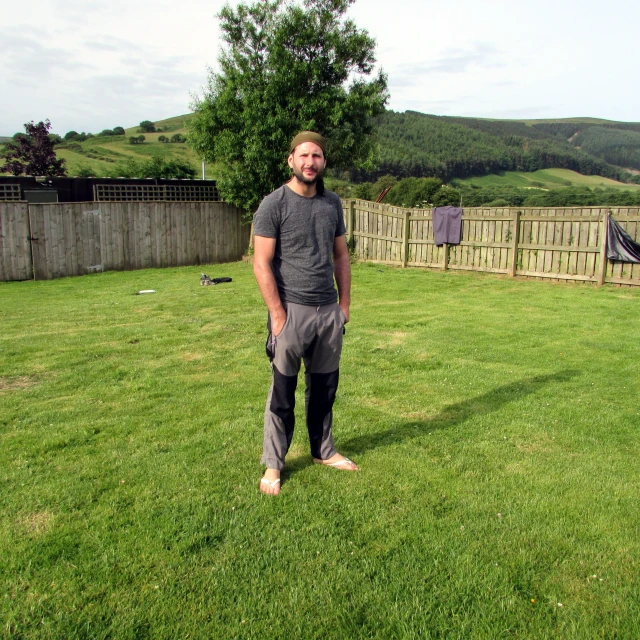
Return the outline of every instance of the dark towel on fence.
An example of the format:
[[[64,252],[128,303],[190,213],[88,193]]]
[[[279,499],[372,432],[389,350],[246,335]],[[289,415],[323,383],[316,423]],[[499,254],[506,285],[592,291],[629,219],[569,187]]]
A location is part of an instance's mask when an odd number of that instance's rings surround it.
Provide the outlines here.
[[[445,243],[450,244],[459,244],[461,239],[461,227],[462,209],[457,207],[449,206],[433,208],[432,215],[435,244],[439,246]]]
[[[635,263],[640,263],[640,244],[634,241],[630,236],[618,223],[610,214],[608,225],[607,250],[607,256],[610,260]]]

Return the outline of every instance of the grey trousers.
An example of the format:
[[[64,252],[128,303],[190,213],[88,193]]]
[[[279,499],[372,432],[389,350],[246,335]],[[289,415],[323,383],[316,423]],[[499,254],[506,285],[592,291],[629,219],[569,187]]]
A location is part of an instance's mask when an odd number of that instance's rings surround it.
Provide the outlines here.
[[[305,397],[306,419],[312,457],[325,460],[336,453],[332,433],[332,411],[339,380],[339,366],[346,318],[337,303],[317,307],[286,303],[287,318],[284,327],[276,337],[272,336],[270,316],[267,325],[269,332],[266,348],[272,367],[272,381],[267,399],[264,420],[264,433],[262,463],[270,468],[281,470],[292,440],[295,424],[295,394],[301,361],[305,363]]]

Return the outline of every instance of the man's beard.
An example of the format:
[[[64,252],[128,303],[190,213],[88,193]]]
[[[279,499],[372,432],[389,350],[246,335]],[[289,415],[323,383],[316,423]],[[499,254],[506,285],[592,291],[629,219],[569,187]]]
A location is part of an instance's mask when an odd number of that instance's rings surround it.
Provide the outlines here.
[[[306,177],[302,171],[293,170],[293,174],[300,183],[311,185],[316,183],[322,179],[324,171],[320,168],[313,177]]]

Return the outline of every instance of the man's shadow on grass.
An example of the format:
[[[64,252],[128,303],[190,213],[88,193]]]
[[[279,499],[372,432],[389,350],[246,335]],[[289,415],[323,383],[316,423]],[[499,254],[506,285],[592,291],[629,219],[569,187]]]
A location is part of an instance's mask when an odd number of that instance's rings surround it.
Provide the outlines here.
[[[430,432],[454,427],[474,417],[486,415],[497,411],[507,404],[538,392],[543,387],[550,384],[567,382],[580,373],[575,370],[566,370],[555,373],[519,380],[496,388],[479,396],[446,406],[437,414],[426,420],[408,420],[394,423],[384,430],[360,435],[341,441],[341,447],[344,451],[355,454],[398,443],[405,440],[422,436]]]
[[[421,437],[430,432],[454,427],[474,417],[485,415],[498,411],[506,404],[536,393],[545,386],[554,383],[565,383],[580,374],[577,370],[565,370],[551,374],[532,377],[510,383],[496,388],[479,396],[446,406],[437,414],[426,420],[413,420],[395,421],[387,428],[380,431],[370,432],[339,441],[338,451],[348,456],[360,454],[370,450],[395,444],[410,439]],[[312,464],[307,455],[288,462],[283,474],[283,481]]]

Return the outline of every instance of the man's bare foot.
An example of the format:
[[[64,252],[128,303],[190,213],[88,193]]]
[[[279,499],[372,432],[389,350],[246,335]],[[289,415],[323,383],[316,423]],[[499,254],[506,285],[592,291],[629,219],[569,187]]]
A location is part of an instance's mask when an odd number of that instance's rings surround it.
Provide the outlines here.
[[[325,460],[316,459],[314,458],[315,463],[333,467],[341,470],[354,471],[358,471],[359,467],[355,463],[344,456],[338,453],[336,453],[331,457]]]
[[[267,468],[264,475],[259,484],[260,491],[268,495],[278,495],[280,492],[280,470]]]

